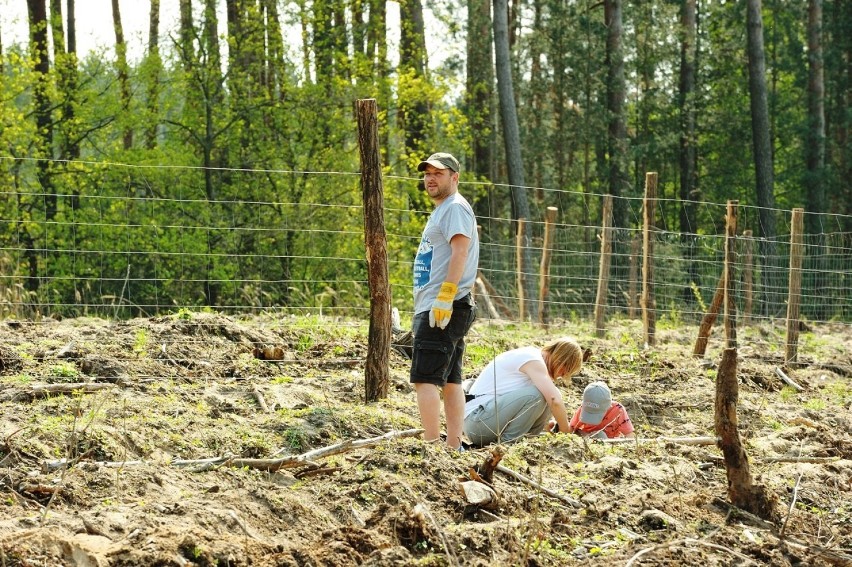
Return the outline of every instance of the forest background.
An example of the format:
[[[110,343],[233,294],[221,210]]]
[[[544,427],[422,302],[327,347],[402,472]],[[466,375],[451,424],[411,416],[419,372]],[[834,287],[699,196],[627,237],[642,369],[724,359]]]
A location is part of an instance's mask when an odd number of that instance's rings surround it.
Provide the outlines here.
[[[809,247],[826,246],[825,234],[841,235],[839,248],[848,264],[852,209],[852,146],[849,142],[852,45],[852,10],[849,0],[769,1],[477,0],[436,2],[368,0],[282,2],[274,0],[180,1],[177,29],[160,26],[160,0],[150,2],[148,33],[141,57],[130,58],[118,1],[112,0],[114,46],[78,55],[76,26],[93,8],[89,2],[27,0],[29,39],[9,42],[10,31],[0,26],[0,238],[6,310],[29,305],[68,316],[106,305],[124,315],[150,314],[180,306],[365,308],[367,297],[354,101],[377,99],[392,285],[406,291],[394,295],[394,305],[410,309],[410,261],[430,206],[414,175],[417,162],[434,151],[451,151],[463,161],[462,191],[474,204],[488,251],[482,258],[497,289],[514,285],[514,272],[535,273],[531,251],[541,242],[542,223],[533,224],[521,266],[512,265],[516,219],[541,219],[549,206],[559,209],[557,225],[565,229],[561,249],[585,254],[575,269],[584,276],[596,271],[602,195],[614,195],[615,272],[626,271],[626,247],[642,223],[641,203],[646,171],[659,172],[657,224],[676,248],[677,293],[687,302],[712,294],[719,272],[706,258],[719,259],[722,246],[706,246],[705,238],[724,234],[724,202],[735,198],[745,207],[739,227],[753,230],[766,274],[787,260],[774,246],[785,238],[784,211],[803,206]],[[567,281],[555,291],[568,311],[593,304],[594,276],[582,285]],[[832,284],[848,314],[847,284]],[[808,313],[824,320],[839,312]],[[815,275],[808,290],[822,289]],[[440,50],[440,64],[428,57]]]

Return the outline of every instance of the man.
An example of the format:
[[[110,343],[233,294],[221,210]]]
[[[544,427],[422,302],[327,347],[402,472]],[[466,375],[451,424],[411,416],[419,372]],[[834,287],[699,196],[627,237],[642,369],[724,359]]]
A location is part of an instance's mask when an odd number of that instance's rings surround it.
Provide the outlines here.
[[[437,441],[440,437],[440,414],[441,404],[439,388],[443,390],[447,435],[446,444],[453,449],[459,449],[461,442],[465,398],[462,386],[462,360],[465,348],[464,339],[475,318],[475,307],[471,293],[478,270],[479,246],[475,215],[469,203],[458,191],[460,165],[458,160],[449,153],[435,153],[419,164],[418,171],[424,173],[424,188],[435,205],[424,229],[414,264],[414,287],[413,354],[410,379],[415,388],[425,441]]]

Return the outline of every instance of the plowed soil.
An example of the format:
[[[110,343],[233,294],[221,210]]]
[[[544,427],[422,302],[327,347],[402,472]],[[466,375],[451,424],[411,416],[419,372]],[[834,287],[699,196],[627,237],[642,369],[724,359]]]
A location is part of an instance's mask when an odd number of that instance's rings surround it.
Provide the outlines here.
[[[1,322],[0,337],[0,566],[489,565],[850,565],[852,553],[852,336],[848,325],[830,324],[802,328],[797,365],[784,364],[784,328],[768,324],[740,329],[737,416],[753,482],[767,490],[773,513],[762,519],[730,505],[726,464],[714,440],[715,377],[722,345],[716,333],[704,358],[691,355],[697,324],[661,327],[654,347],[641,346],[641,322],[615,321],[601,340],[581,321],[563,326],[593,352],[582,373],[560,386],[569,405],[575,405],[588,381],[605,379],[636,425],[639,441],[615,444],[587,442],[577,436],[544,434],[505,445],[501,465],[528,479],[526,483],[499,469],[491,479],[497,502],[474,506],[460,488],[491,455],[494,447],[455,452],[421,441],[415,397],[407,379],[409,361],[400,351],[391,351],[388,398],[376,403],[364,403],[364,364],[368,351],[366,323],[327,318],[257,317],[249,319],[182,311],[176,315],[119,322],[93,318]],[[466,372],[473,378],[493,354],[516,346],[546,343],[557,331],[479,320],[472,331]],[[781,381],[779,371],[801,387],[801,392]]]

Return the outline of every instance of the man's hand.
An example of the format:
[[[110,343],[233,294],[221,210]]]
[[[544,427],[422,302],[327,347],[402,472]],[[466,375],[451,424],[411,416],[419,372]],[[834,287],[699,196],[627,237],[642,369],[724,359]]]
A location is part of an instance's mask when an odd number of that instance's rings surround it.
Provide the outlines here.
[[[445,281],[441,286],[440,290],[430,312],[430,327],[437,326],[443,330],[449,322],[452,315],[452,307],[455,296],[457,292],[457,284]]]

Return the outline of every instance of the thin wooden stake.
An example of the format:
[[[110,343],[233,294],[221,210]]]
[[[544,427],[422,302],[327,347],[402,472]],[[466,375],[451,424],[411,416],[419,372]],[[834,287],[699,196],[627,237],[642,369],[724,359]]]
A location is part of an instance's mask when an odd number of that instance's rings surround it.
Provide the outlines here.
[[[603,199],[601,241],[598,283],[595,306],[595,322],[596,336],[602,339],[605,335],[605,316],[612,247],[612,231],[613,199],[612,195],[605,195]]]

